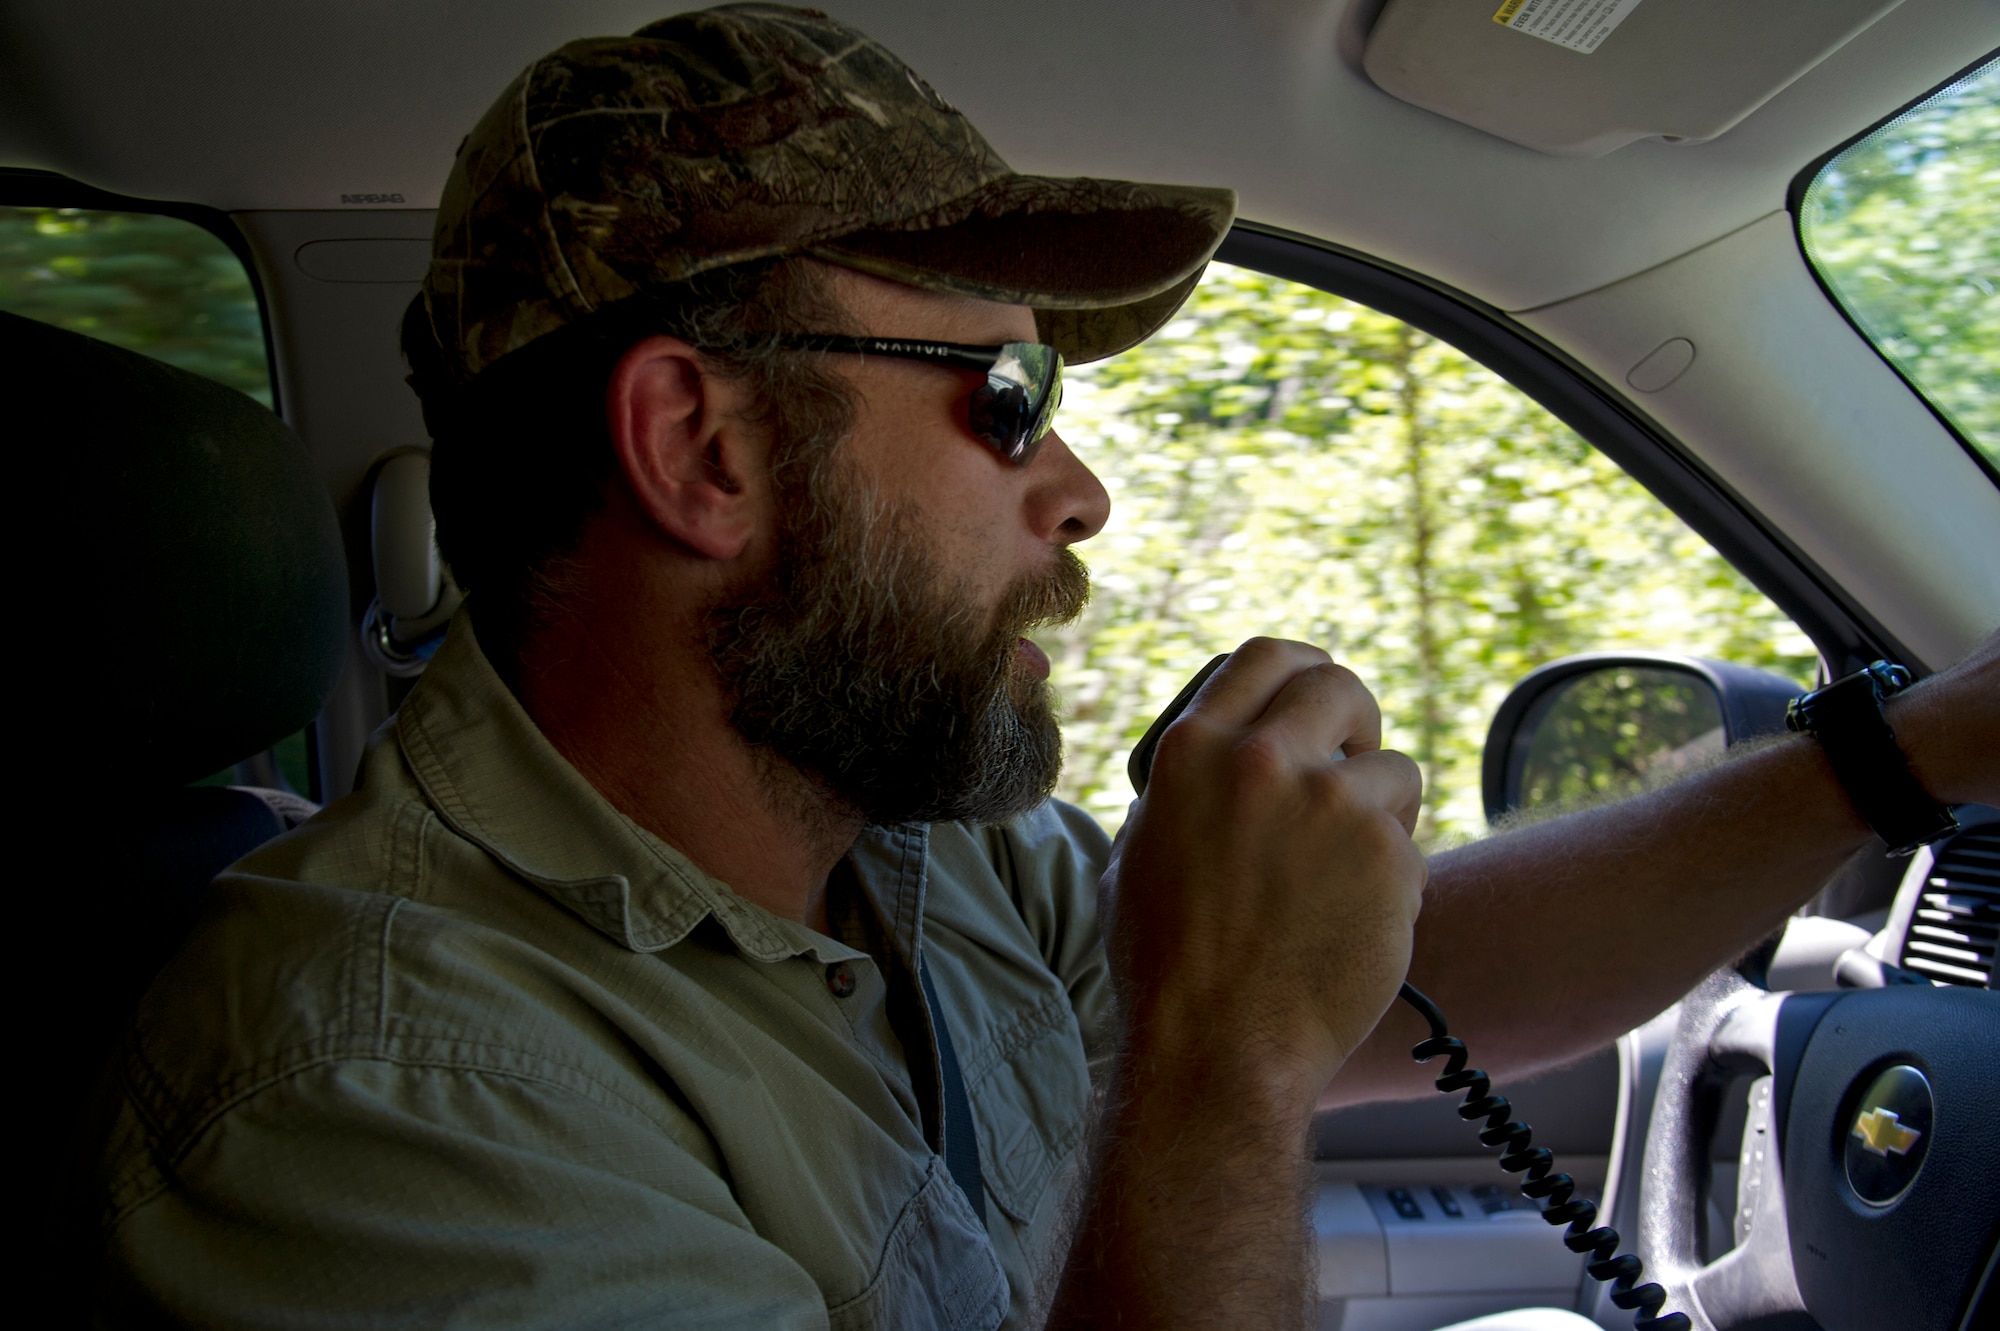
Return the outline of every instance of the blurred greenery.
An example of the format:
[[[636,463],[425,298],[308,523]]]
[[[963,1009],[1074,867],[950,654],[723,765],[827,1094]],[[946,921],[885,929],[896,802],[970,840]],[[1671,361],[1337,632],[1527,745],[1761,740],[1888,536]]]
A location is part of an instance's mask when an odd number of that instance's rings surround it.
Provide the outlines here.
[[[1808,255],[1857,324],[1987,459],[2000,466],[2000,61],[1993,61],[1842,153],[1825,167],[1805,195],[1800,228]]]
[[[107,341],[225,383],[270,407],[272,399],[262,318],[249,277],[236,255],[213,234],[183,219],[141,213],[0,206],[0,309]]]
[[[1595,670],[1564,682],[1541,704],[1521,766],[1518,807],[1529,810],[1621,797],[1695,768],[1721,754],[1726,744],[1718,696],[1703,680],[1668,668],[1617,667]]]
[[[1315,641],[1358,672],[1383,703],[1386,742],[1419,760],[1428,785],[1419,838],[1428,846],[1481,833],[1480,756],[1486,728],[1504,693],[1531,668],[1583,649],[1650,648],[1721,657],[1809,680],[1816,660],[1811,644],[1775,607],[1645,490],[1518,390],[1453,348],[1367,307],[1284,280],[1216,263],[1182,314],[1152,341],[1117,358],[1071,371],[1058,429],[1113,494],[1111,523],[1080,550],[1092,567],[1097,594],[1078,625],[1043,637],[1066,701],[1068,757],[1060,793],[1116,827],[1132,795],[1123,765],[1146,726],[1204,661],[1257,633]]]

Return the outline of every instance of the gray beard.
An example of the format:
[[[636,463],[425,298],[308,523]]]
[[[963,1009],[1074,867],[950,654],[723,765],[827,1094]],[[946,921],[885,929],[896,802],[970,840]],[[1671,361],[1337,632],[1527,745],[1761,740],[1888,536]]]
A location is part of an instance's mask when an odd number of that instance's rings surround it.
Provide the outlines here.
[[[792,495],[779,497],[790,516],[771,572],[727,593],[707,613],[707,642],[716,671],[734,697],[731,722],[742,736],[870,824],[958,821],[997,825],[1033,808],[1051,795],[1061,768],[1061,739],[1048,683],[1017,671],[1017,640],[1036,625],[1070,622],[1081,612],[1089,594],[1088,573],[1072,551],[1062,549],[1052,570],[1022,580],[1007,591],[989,627],[969,587],[943,574],[921,515],[877,500],[830,458]]]

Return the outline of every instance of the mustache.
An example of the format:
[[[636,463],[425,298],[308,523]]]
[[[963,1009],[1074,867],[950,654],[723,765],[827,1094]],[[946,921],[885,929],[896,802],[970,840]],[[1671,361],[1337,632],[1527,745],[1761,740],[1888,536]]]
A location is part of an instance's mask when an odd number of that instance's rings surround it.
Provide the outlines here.
[[[1025,576],[1003,596],[996,618],[996,636],[1013,639],[1038,628],[1061,627],[1076,622],[1091,600],[1092,588],[1087,566],[1072,548],[1062,547],[1056,554],[1054,567],[1046,572]]]

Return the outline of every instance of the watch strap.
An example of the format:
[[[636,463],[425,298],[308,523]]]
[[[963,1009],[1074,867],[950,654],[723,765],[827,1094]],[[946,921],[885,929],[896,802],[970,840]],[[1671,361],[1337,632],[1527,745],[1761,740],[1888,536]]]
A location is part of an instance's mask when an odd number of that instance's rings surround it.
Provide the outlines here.
[[[1793,701],[1786,720],[1792,730],[1814,734],[1852,804],[1888,847],[1890,856],[1903,856],[1959,830],[1955,816],[1926,792],[1912,771],[1883,712],[1882,702],[1909,684],[1910,676],[1906,669],[1880,661]]]

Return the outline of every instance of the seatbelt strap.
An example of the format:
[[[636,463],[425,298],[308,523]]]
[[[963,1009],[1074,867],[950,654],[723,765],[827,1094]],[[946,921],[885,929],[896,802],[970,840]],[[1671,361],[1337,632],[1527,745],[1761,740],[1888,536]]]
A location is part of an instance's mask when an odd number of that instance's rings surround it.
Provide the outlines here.
[[[938,1047],[944,1118],[944,1159],[949,1172],[982,1222],[986,1219],[983,1180],[980,1168],[977,1138],[961,1071],[944,1015],[927,967],[920,962],[918,966],[921,986],[929,1009]]]

